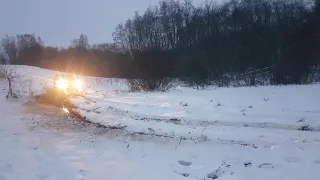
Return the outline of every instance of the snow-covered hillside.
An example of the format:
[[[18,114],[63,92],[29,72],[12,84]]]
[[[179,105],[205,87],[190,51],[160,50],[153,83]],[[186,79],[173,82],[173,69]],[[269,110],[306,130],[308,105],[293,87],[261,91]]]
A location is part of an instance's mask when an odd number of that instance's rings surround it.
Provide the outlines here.
[[[22,97],[18,100],[5,100],[6,84],[1,84],[0,107],[4,118],[0,122],[0,143],[7,145],[0,148],[0,179],[86,179],[90,180],[111,179],[211,179],[259,179],[263,180],[276,179],[306,179],[315,180],[320,179],[320,153],[320,127],[319,84],[299,86],[275,86],[232,88],[213,88],[205,90],[199,90],[183,87],[178,87],[168,92],[144,93],[146,92],[132,93],[128,92],[124,80],[87,77],[83,77],[86,87],[85,97],[72,98],[72,102],[78,107],[74,110],[89,120],[104,127],[87,124],[81,124],[67,117],[60,109],[27,103],[28,96],[41,93],[53,84],[52,79],[58,72],[33,67],[17,66],[17,72],[22,76],[15,83],[15,88]]]

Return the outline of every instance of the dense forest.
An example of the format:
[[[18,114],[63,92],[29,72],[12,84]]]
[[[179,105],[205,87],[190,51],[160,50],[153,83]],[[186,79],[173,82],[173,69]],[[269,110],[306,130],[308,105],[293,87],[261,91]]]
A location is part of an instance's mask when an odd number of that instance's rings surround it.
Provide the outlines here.
[[[195,84],[208,84],[217,82],[221,85],[228,85],[233,81],[244,81],[245,85],[268,84],[304,84],[319,81],[320,49],[320,0],[311,1],[297,0],[232,0],[221,3],[215,3],[215,1],[209,1],[196,7],[190,0],[181,1],[169,0],[163,0],[157,5],[151,6],[142,14],[136,13],[123,24],[119,24],[115,29],[112,43],[95,44],[91,45],[85,34],[81,34],[79,38],[71,41],[71,45],[67,48],[46,46],[39,37],[33,34],[25,34],[4,37],[1,41],[1,47],[0,62],[10,64],[28,65],[63,71],[73,72],[88,75],[107,77],[149,79],[177,78]]]

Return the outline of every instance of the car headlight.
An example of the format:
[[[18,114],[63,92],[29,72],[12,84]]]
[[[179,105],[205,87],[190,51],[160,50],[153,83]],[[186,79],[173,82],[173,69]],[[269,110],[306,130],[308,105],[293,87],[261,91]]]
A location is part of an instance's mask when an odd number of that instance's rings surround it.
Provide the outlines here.
[[[77,90],[82,90],[83,86],[83,82],[81,80],[77,79],[73,81],[72,82],[73,89],[74,88]]]
[[[62,78],[58,80],[57,79],[56,84],[57,88],[63,90],[67,90],[69,86],[69,84],[68,80]]]

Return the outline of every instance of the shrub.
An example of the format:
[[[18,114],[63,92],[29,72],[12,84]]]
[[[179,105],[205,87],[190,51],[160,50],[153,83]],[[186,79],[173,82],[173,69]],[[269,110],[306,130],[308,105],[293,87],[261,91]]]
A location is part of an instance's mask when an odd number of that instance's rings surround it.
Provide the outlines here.
[[[140,91],[167,91],[174,87],[174,83],[173,79],[169,78],[152,78],[148,79],[130,79],[126,80],[126,82],[128,86],[130,91],[135,91],[133,92]]]
[[[7,80],[8,84],[8,93],[6,97],[7,98],[18,98],[18,96],[13,87],[15,80],[20,78],[21,77],[17,74],[16,69],[14,66],[8,65],[1,65],[0,68],[0,79],[4,79]]]

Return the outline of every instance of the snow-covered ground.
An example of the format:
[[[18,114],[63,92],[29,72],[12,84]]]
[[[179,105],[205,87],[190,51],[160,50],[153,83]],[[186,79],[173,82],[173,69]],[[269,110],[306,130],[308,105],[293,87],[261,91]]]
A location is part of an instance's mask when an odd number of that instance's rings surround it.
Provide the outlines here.
[[[320,179],[320,127],[319,84],[302,86],[275,86],[244,88],[214,88],[200,91],[189,88],[179,87],[169,92],[147,93],[129,93],[123,80],[83,77],[86,83],[87,91],[85,98],[78,97],[73,99],[79,113],[90,121],[104,125],[104,127],[68,118],[61,109],[29,102],[28,95],[39,94],[52,85],[52,79],[57,72],[32,67],[20,66],[16,69],[22,76],[14,85],[22,97],[17,100],[6,100],[5,83],[0,86],[0,109],[2,117],[0,121],[0,180],[23,179],[75,179],[79,180],[124,179],[205,179],[238,180],[302,179],[315,180]],[[297,130],[307,126],[311,131]]]

